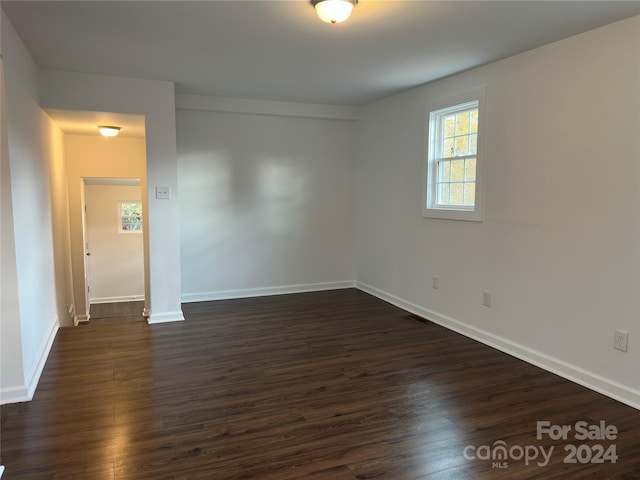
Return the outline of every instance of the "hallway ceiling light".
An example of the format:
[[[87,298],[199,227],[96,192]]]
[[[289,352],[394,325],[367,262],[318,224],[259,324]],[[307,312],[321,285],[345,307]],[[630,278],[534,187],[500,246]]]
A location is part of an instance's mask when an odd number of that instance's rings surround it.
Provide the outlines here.
[[[342,22],[348,19],[353,9],[358,2],[358,0],[311,0],[311,4],[315,7],[316,12],[319,18],[325,22],[334,24]]]
[[[114,137],[118,135],[121,128],[122,127],[115,126],[111,126],[99,125],[98,128],[101,135],[107,137]]]

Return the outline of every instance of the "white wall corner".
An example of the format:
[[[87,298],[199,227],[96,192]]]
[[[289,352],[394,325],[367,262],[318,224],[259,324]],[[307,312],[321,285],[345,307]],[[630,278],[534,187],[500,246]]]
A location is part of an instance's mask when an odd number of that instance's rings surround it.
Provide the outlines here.
[[[195,302],[223,300],[266,296],[321,291],[354,288],[357,284],[352,280],[325,282],[321,283],[303,284],[248,289],[228,290],[208,292],[188,293],[182,295],[182,302],[186,303]]]
[[[51,325],[47,334],[42,343],[33,367],[27,376],[26,383],[28,394],[28,398],[30,401],[35,393],[40,378],[43,371],[57,333],[59,326],[59,322],[58,318],[55,318]]]
[[[407,311],[421,316],[439,325],[503,352],[597,392],[640,410],[640,390],[635,389],[611,380],[526,346],[498,336],[423,307],[365,283],[356,281],[356,288],[370,294]]]
[[[184,321],[184,316],[182,310],[177,311],[157,313],[150,313],[148,320],[148,324],[155,324],[173,322],[180,321]]]
[[[51,349],[57,332],[59,328],[59,323],[56,317],[50,327],[48,332],[43,341],[38,351],[37,357],[32,368],[27,377],[24,385],[7,388],[0,391],[0,405],[14,403],[24,402],[32,400],[36,390],[37,386]]]

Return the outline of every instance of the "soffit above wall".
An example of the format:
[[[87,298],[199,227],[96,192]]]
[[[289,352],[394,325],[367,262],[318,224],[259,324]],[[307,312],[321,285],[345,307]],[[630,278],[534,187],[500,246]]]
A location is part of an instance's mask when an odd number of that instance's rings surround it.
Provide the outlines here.
[[[141,186],[141,180],[132,178],[107,178],[89,177],[85,177],[83,182],[87,185],[118,186]]]
[[[100,136],[97,125],[112,125],[121,127],[119,136],[123,137],[138,138],[145,138],[145,118],[141,115],[119,114],[113,113],[47,109],[46,112],[55,124],[67,134],[74,134]]]

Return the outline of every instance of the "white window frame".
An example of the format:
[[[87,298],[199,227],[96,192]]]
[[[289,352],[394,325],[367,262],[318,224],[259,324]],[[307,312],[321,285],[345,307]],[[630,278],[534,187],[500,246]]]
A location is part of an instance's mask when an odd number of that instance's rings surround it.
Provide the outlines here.
[[[482,87],[430,102],[426,105],[426,131],[423,183],[422,208],[422,217],[429,218],[482,222],[483,214],[484,168],[486,97],[486,87]],[[475,202],[473,206],[437,205],[437,161],[435,147],[439,133],[438,118],[448,111],[453,111],[471,102],[477,102],[478,116],[476,165],[475,194]]]
[[[130,216],[126,216],[122,214],[122,204],[128,204],[133,203],[141,205],[141,212],[142,210],[142,202],[139,200],[121,200],[117,202],[118,227],[118,232],[125,234],[139,234],[143,232],[144,227],[141,222],[141,230],[124,230],[122,227],[122,221],[124,217],[132,217]],[[140,217],[142,220],[142,213]]]

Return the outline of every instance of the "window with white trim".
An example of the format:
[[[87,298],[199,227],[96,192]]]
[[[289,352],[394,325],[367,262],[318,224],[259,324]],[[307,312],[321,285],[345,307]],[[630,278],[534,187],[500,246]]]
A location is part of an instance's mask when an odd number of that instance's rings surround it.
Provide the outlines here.
[[[484,132],[483,117],[486,90],[482,88],[430,103],[427,109],[427,154],[425,164],[426,175],[423,196],[423,217],[429,217],[459,220],[482,221],[482,197]]]
[[[142,204],[138,201],[119,201],[118,204],[119,219],[118,226],[118,231],[121,233],[137,233],[142,232]]]

